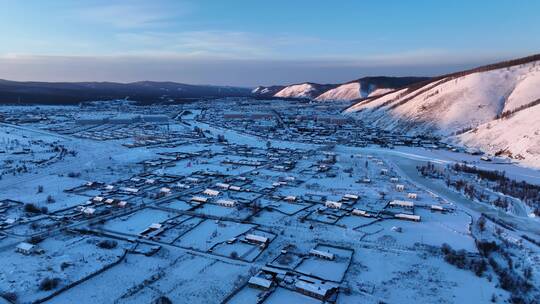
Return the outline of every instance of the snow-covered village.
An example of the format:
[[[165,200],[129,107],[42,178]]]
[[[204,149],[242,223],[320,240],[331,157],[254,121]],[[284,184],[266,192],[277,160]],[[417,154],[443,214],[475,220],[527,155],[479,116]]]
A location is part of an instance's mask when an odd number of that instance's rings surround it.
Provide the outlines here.
[[[241,304],[479,303],[540,304],[540,39],[540,3],[533,1],[449,1],[351,1],[338,4],[325,1],[204,1],[184,0],[0,1],[0,140],[0,304],[54,303]]]
[[[488,159],[483,153],[469,152],[431,137],[399,135],[363,125],[359,120],[339,114],[339,108],[302,100],[264,100],[234,97],[169,106],[166,115],[155,105],[143,106],[124,101],[86,103],[76,106],[2,106],[1,149],[3,162],[0,195],[0,242],[2,267],[0,286],[4,300],[20,303],[104,303],[112,300],[123,303],[147,303],[162,297],[197,303],[365,303],[421,301],[440,303],[502,301],[516,296],[529,301],[538,295],[540,230],[538,196],[540,191],[538,170],[523,168],[501,158]],[[507,180],[528,185],[528,192],[519,186],[501,190],[498,179],[486,173],[503,169]],[[315,114],[317,119],[304,119]]]

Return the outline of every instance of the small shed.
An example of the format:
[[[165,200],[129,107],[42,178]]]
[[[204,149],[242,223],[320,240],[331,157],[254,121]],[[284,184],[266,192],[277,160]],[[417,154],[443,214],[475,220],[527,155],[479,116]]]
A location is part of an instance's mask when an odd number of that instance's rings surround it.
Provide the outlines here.
[[[34,254],[35,248],[36,246],[32,244],[25,242],[20,242],[16,247],[16,252],[26,255],[31,255],[33,252]]]

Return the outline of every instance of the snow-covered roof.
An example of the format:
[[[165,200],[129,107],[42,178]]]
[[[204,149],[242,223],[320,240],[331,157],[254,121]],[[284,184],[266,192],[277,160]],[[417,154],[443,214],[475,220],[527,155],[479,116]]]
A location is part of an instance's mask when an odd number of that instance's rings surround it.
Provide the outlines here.
[[[324,258],[331,260],[335,259],[334,258],[334,254],[326,251],[323,251],[315,249],[311,249],[310,252],[311,255],[313,255]]]
[[[220,192],[216,190],[211,189],[207,189],[202,192],[206,195],[212,196],[216,196],[219,195]]]
[[[295,287],[302,290],[318,295],[322,297],[326,297],[331,289],[335,287],[329,285],[313,283],[309,283],[301,280],[299,280],[295,283]]]
[[[254,234],[248,234],[245,236],[246,240],[257,242],[264,243],[268,242],[269,239],[266,237]]]
[[[19,250],[26,251],[30,251],[36,246],[34,245],[26,242],[22,242],[18,244],[16,248]]]
[[[392,200],[389,204],[392,206],[410,207],[414,207],[414,202],[407,201],[401,200]]]
[[[420,221],[421,217],[419,215],[415,215],[399,213],[400,214],[395,214],[395,218],[402,219],[412,220],[416,221]]]
[[[272,284],[272,281],[263,278],[261,277],[253,276],[249,279],[248,283],[254,285],[262,287],[266,289],[270,288]]]

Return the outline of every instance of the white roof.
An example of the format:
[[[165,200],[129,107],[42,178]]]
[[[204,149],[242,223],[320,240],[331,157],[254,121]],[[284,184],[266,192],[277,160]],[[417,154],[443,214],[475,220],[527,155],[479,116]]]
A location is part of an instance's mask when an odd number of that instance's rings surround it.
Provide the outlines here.
[[[197,196],[193,196],[191,199],[191,201],[202,202],[207,202],[207,198],[205,197]]]
[[[220,195],[219,194],[220,192],[216,190],[210,189],[205,189],[203,193],[207,195],[214,196]]]
[[[419,215],[415,215],[399,213],[400,214],[395,214],[395,218],[406,219],[412,220],[416,220],[418,221],[420,220],[420,216]]]
[[[88,207],[84,207],[81,211],[86,214],[91,214],[95,213],[96,209],[94,208]]]
[[[150,225],[149,228],[154,229],[160,229],[162,226],[162,224],[158,223],[154,223]]]
[[[136,188],[128,187],[124,187],[120,188],[121,191],[132,192],[134,193],[140,191]]]
[[[268,242],[268,238],[263,236],[252,234],[247,234],[245,237],[247,240],[259,242],[264,243]]]
[[[405,206],[410,207],[414,207],[414,202],[407,201],[401,200],[394,200],[390,202],[390,205]]]
[[[331,290],[332,286],[330,286],[319,284],[304,282],[305,281],[298,280],[295,285],[296,288],[301,289],[307,291],[311,293],[317,294],[325,298],[330,288]]]
[[[356,215],[369,216],[369,215],[365,210],[357,209],[353,209],[352,213]]]
[[[345,194],[344,197],[344,198],[357,200],[359,197],[358,195],[349,194]]]
[[[318,249],[311,249],[310,252],[310,254],[318,256],[321,256],[330,259],[334,259],[334,254],[329,252],[317,250]]]
[[[229,184],[223,183],[216,183],[216,186],[224,189],[228,189],[230,186]]]
[[[342,204],[343,203],[332,201],[326,201],[325,204],[325,206],[330,207],[328,206],[333,207],[341,208]]]
[[[35,245],[29,243],[23,242],[22,242],[18,244],[16,248],[24,251],[29,251],[33,249]]]
[[[264,288],[270,288],[272,284],[272,281],[260,277],[254,276],[252,276],[248,282],[251,284],[263,287]]]
[[[236,203],[236,201],[232,200],[219,199],[216,203],[220,205],[235,205]]]

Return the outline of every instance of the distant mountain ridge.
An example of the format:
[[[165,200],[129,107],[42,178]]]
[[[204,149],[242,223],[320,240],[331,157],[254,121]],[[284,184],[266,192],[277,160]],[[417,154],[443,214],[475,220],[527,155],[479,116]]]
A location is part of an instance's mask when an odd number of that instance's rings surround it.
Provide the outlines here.
[[[366,77],[340,84],[320,84],[309,82],[295,84],[284,86],[270,86],[268,87],[260,86],[252,91],[253,95],[259,97],[297,98],[313,99],[317,101],[329,101],[333,100],[342,101],[347,101],[365,98],[371,96],[383,94],[391,90],[415,83],[430,79],[426,77],[397,77],[375,76],[373,77]]]
[[[74,104],[85,101],[119,99],[127,98],[139,101],[150,102],[187,99],[191,98],[214,97],[246,96],[250,96],[252,92],[248,88],[202,85],[194,85],[171,82],[144,81],[129,83],[99,82],[23,82],[4,80],[0,80],[0,103],[36,104]]]

